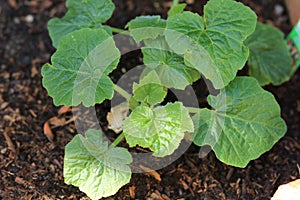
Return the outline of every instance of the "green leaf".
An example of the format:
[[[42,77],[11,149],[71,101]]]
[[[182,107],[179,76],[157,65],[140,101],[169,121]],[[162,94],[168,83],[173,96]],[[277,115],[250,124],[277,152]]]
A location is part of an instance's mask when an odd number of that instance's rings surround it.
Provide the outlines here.
[[[200,73],[196,69],[186,66],[184,62],[184,58],[182,56],[178,55],[171,50],[166,42],[164,37],[160,37],[153,40],[149,40],[145,41],[146,46],[142,48],[143,58],[144,63],[147,67],[144,71],[145,75],[154,70],[158,75],[162,85],[168,87],[168,88],[183,89],[188,85],[189,85],[200,78]]]
[[[111,37],[105,30],[99,29],[92,30],[88,28],[75,31],[62,38],[57,50],[51,58],[52,65],[48,64],[44,65],[42,70],[43,82],[43,86],[47,89],[48,93],[53,99],[55,105],[60,105],[75,106],[81,103],[86,106],[91,106],[102,102],[106,99],[111,99],[113,95],[113,83],[107,75],[117,66],[120,57],[120,53]]]
[[[134,83],[133,86],[133,98],[137,101],[144,103],[145,103],[150,106],[155,105],[162,102],[166,96],[168,94],[167,93],[164,87],[162,86],[158,76],[155,72],[156,71],[152,71],[141,80],[139,84]]]
[[[184,4],[178,4],[174,6],[172,6],[168,12],[168,16],[170,16],[180,13],[182,13],[187,5],[188,4],[182,3]]]
[[[131,177],[131,171],[128,165],[132,162],[132,158],[127,149],[119,147],[108,147],[108,143],[103,140],[101,131],[95,130],[88,130],[85,137],[79,134],[74,137],[71,142],[66,145],[64,161],[64,178],[66,183],[78,186],[80,190],[84,192],[92,199],[99,199],[103,197],[107,197],[115,194],[121,187],[129,182]]]
[[[137,43],[141,42],[143,40],[150,39],[154,39],[163,34],[165,26],[165,20],[161,19],[161,17],[159,16],[139,16],[141,17],[137,17],[129,22],[126,26],[129,30],[131,35]]]
[[[51,19],[48,24],[49,33],[53,43],[53,47],[57,47],[60,40],[63,36],[76,30],[84,28],[103,28],[111,33],[110,26],[103,26],[101,23],[105,22],[111,17],[115,7],[111,0],[67,0],[66,6],[68,10],[64,17],[60,19],[56,18]]]
[[[287,129],[284,121],[280,116],[280,108],[273,95],[262,89],[256,79],[249,77],[237,77],[217,96],[208,96],[208,102],[215,110],[201,109],[199,114],[192,117],[195,122],[196,136],[195,134],[194,143],[200,146],[207,144],[211,146],[219,160],[227,164],[239,167],[245,167],[249,161],[257,158],[262,154],[270,149],[285,133]],[[200,119],[198,122],[196,119]]]
[[[192,67],[196,69],[204,75],[208,79],[212,81],[213,85],[216,89],[222,88],[235,78],[237,71],[243,68],[249,55],[249,50],[243,43],[248,36],[252,34],[255,29],[256,23],[256,15],[251,9],[238,2],[231,0],[210,0],[204,8],[204,16],[203,18],[197,14],[186,12],[171,16],[167,20],[166,30],[165,32],[167,42],[174,51],[179,54],[185,54],[185,62]]]
[[[180,143],[184,136],[184,132],[188,131],[192,132],[194,129],[193,123],[186,108],[182,104],[180,101],[175,103],[170,103],[165,106],[161,107],[157,107],[153,109],[145,106],[140,106],[136,108],[124,122],[124,127],[123,131],[125,135],[126,139],[131,148],[132,146],[139,145],[145,148],[148,148],[154,152],[153,155],[159,157],[163,157],[172,154],[178,147]]]
[[[250,51],[250,56],[248,60],[249,70],[249,74],[257,79],[261,85],[266,85],[270,83],[275,85],[279,85],[288,80],[289,80],[291,72],[292,67],[292,59],[289,52],[286,42],[284,38],[284,34],[276,28],[270,25],[259,23],[258,22],[255,32],[246,40],[245,44],[249,47]]]

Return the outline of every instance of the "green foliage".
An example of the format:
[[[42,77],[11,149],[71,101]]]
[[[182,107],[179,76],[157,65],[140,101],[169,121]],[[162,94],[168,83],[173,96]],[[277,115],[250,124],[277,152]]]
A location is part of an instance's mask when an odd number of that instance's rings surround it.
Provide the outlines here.
[[[65,150],[64,167],[64,172],[65,182],[79,187],[79,189],[87,194],[92,199],[99,199],[103,197],[107,197],[115,194],[121,187],[129,182],[131,177],[131,171],[128,165],[132,162],[132,158],[127,149],[119,147],[108,147],[108,143],[102,139],[102,131],[92,130],[88,130],[85,137],[79,134],[74,137],[71,142],[68,143]]]
[[[189,114],[187,109],[179,102],[175,103],[169,103],[165,106],[157,107],[153,109],[149,107],[145,106],[140,106],[136,108],[124,122],[124,132],[126,140],[131,147],[138,145],[143,147],[148,148],[154,152],[153,155],[159,157],[163,157],[172,154],[179,145],[184,136],[184,132],[188,131],[191,132],[194,130],[192,120]]]
[[[53,46],[57,47],[60,40],[63,36],[76,30],[79,30],[85,28],[104,28],[107,32],[111,33],[111,30],[109,26],[104,26],[100,24],[108,20],[111,16],[115,7],[111,0],[67,0],[66,6],[68,9],[68,11],[62,19],[56,18],[51,19],[48,24],[49,33],[53,42]]]
[[[106,99],[111,99],[113,95],[113,83],[108,76],[111,71],[116,68],[120,57],[119,51],[115,46],[114,41],[106,31],[102,29],[96,29],[94,30],[86,28],[68,34],[62,38],[57,50],[53,55],[51,59],[52,64],[45,64],[42,69],[43,83],[49,94],[49,95],[53,97],[55,105],[60,105],[75,106],[81,103],[86,106],[91,106],[102,102]]]
[[[254,78],[246,77],[238,77],[233,81],[218,95],[208,97],[208,102],[213,108],[213,110],[205,109],[201,109],[199,113],[193,118],[201,121],[195,121],[196,133],[194,140],[195,144],[202,146],[206,144],[210,145],[220,160],[227,164],[239,167],[245,167],[249,161],[257,158],[263,153],[269,150],[286,132],[286,127],[285,123],[280,116],[280,108],[272,94],[262,89],[258,83]]]
[[[168,16],[171,16],[177,14],[182,13],[187,5],[188,4],[182,3],[184,4],[178,4],[174,6],[174,5],[172,6],[168,12]]]
[[[134,83],[133,86],[133,97],[136,101],[140,102],[149,106],[152,106],[161,103],[165,98],[167,94],[166,90],[165,89],[161,84],[161,82],[156,72],[153,71],[148,74],[141,80],[139,84]]]
[[[250,51],[250,56],[248,60],[249,70],[249,74],[257,79],[261,85],[266,85],[270,83],[275,85],[279,85],[290,79],[292,59],[287,46],[283,33],[274,27],[273,26],[260,23],[257,23],[256,31],[247,39],[245,43],[249,47]]]
[[[145,41],[146,46],[142,48],[143,58],[144,62],[147,67],[144,73],[149,73],[149,71],[155,71],[158,75],[160,79],[161,84],[169,88],[184,89],[188,85],[189,85],[200,78],[200,74],[197,70],[192,68],[185,65],[183,57],[179,56],[170,49],[164,37],[159,37],[153,40],[149,40]]]
[[[131,175],[129,166],[133,161],[128,149],[116,147],[125,138],[130,147],[138,146],[152,150],[153,156],[164,157],[173,154],[187,133],[191,135],[190,139],[197,145],[210,145],[219,159],[227,164],[239,167],[245,167],[249,161],[255,159],[272,147],[286,133],[286,124],[280,116],[280,108],[272,95],[259,86],[270,83],[277,85],[289,79],[291,63],[282,34],[279,30],[256,22],[256,15],[251,9],[233,0],[210,0],[204,8],[204,17],[195,13],[184,11],[186,4],[173,4],[166,20],[158,16],[140,16],[130,21],[126,26],[137,45],[142,45],[143,62],[146,66],[138,82],[133,84],[132,96],[113,82],[108,75],[119,65],[120,52],[116,47],[111,31],[121,30],[101,24],[111,17],[114,7],[112,0],[67,0],[68,13],[61,19],[52,19],[48,25],[51,38],[57,50],[51,57],[51,64],[45,64],[42,70],[43,84],[56,105],[76,106],[82,104],[86,107],[101,103],[106,99],[112,99],[115,90],[128,101],[130,110],[125,108],[125,116],[118,116],[122,121],[117,123],[124,125],[123,131],[110,146],[104,139],[101,131],[91,130],[87,131],[86,136],[76,135],[65,148],[64,172],[65,182],[77,186],[92,199],[97,199],[115,194],[119,188],[129,182]],[[221,89],[217,96],[208,95],[208,102],[212,109],[202,108],[188,108],[178,101],[171,103],[166,101],[167,91],[172,88],[182,90],[201,78],[200,73],[210,80],[215,89]],[[243,68],[247,60],[250,68],[250,75],[256,78],[246,77],[236,77],[237,71]]]
[[[222,88],[235,78],[237,71],[243,68],[248,58],[249,52],[248,48],[243,43],[246,38],[255,31],[256,21],[256,15],[252,10],[240,3],[230,0],[210,0],[204,8],[204,14],[203,18],[196,13],[186,12],[172,16],[167,19],[167,26],[166,39],[171,48],[178,54],[184,54],[185,59],[188,64],[200,72],[213,83],[214,87],[218,89]],[[195,48],[197,49],[191,49],[191,47]]]
[[[131,36],[134,38],[137,43],[147,39],[154,39],[163,34],[165,26],[165,20],[161,19],[161,17],[159,16],[140,16],[130,21],[126,26],[130,31]]]

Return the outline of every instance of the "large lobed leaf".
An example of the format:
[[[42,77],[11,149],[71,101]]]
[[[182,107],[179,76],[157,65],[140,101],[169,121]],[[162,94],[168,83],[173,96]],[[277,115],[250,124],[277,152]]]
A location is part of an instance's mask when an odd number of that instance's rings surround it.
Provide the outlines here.
[[[164,37],[159,37],[152,40],[145,41],[146,46],[142,48],[143,60],[146,66],[144,73],[146,74],[153,71],[158,75],[162,85],[169,88],[182,89],[189,85],[200,78],[200,73],[195,69],[186,65],[183,57],[173,52],[168,45]]]
[[[88,130],[85,137],[81,135],[76,135],[71,142],[66,145],[64,161],[64,173],[65,183],[80,187],[79,189],[84,192],[92,199],[99,199],[103,197],[107,197],[115,194],[121,187],[129,182],[131,177],[131,171],[128,165],[132,162],[132,158],[127,149],[119,147],[108,147],[108,143],[103,140],[101,131],[95,130]]]
[[[111,32],[110,28],[101,24],[106,21],[110,18],[114,10],[115,6],[111,0],[67,0],[66,5],[68,10],[64,17],[60,19],[56,18],[51,19],[48,24],[49,33],[53,42],[53,46],[57,47],[60,40],[63,36],[76,30],[84,28],[105,28],[109,32]]]
[[[259,23],[257,25],[255,32],[246,40],[245,44],[249,47],[250,51],[250,56],[248,60],[249,70],[249,74],[257,79],[261,85],[266,85],[270,83],[275,85],[279,85],[288,80],[289,80],[291,72],[292,67],[292,59],[289,52],[288,47],[284,38],[284,34],[276,28],[270,25]]]
[[[218,89],[225,87],[231,81],[234,79],[238,70],[243,68],[249,55],[249,50],[243,43],[248,36],[252,34],[255,29],[256,23],[256,15],[252,10],[241,3],[230,0],[210,0],[204,8],[204,16],[203,18],[197,14],[190,12],[183,12],[183,13],[171,16],[167,20],[166,31],[165,31],[167,42],[174,51],[179,54],[184,54],[186,63],[200,72],[207,78],[212,81],[214,87]]]
[[[136,108],[124,122],[124,127],[123,131],[125,135],[126,139],[131,148],[132,146],[139,145],[145,148],[148,148],[154,152],[153,155],[159,157],[163,157],[172,154],[178,147],[180,143],[183,138],[186,131],[192,132],[194,129],[193,123],[186,108],[179,102],[175,103],[169,103],[165,106],[161,107],[157,107],[153,109],[146,106],[140,106]]]
[[[237,77],[227,86],[223,92],[216,96],[208,96],[208,102],[215,110],[201,109],[199,113],[193,117],[195,124],[195,133],[194,143],[200,146],[205,145],[210,145],[218,158],[223,162],[227,164],[239,167],[245,167],[249,161],[257,158],[262,154],[270,149],[286,132],[286,126],[284,121],[280,116],[280,108],[272,94],[262,89],[256,79],[249,77]]]
[[[62,105],[75,106],[81,103],[86,106],[91,106],[102,102],[106,99],[111,99],[113,95],[113,83],[108,75],[117,65],[120,57],[120,53],[110,35],[103,29],[92,29],[86,28],[70,33],[62,38],[57,50],[51,58],[52,65],[50,64],[45,64],[42,69],[43,85],[47,90],[49,95],[53,98],[55,105]]]

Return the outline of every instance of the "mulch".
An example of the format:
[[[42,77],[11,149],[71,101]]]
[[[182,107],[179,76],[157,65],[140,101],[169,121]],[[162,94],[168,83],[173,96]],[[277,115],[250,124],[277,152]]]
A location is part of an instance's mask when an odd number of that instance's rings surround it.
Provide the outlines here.
[[[53,106],[52,100],[41,85],[41,70],[43,63],[48,62],[51,55],[54,51],[49,38],[46,26],[48,20],[55,16],[62,16],[66,12],[63,0],[33,0],[27,1],[9,0],[0,2],[0,127],[0,199],[45,199],[88,199],[78,188],[64,184],[62,174],[64,150],[65,145],[73,138],[76,133],[73,116],[69,113],[58,114],[60,108]],[[282,115],[288,126],[288,132],[271,150],[249,164],[245,169],[236,168],[224,164],[217,160],[212,151],[206,157],[199,159],[199,148],[192,145],[186,153],[168,167],[157,171],[161,179],[161,182],[152,174],[134,174],[129,184],[121,188],[117,194],[107,199],[151,199],[155,200],[184,199],[233,199],[270,199],[279,185],[299,178],[300,170],[299,164],[300,152],[299,132],[300,128],[300,74],[299,70],[292,77],[290,81],[280,86],[267,86],[266,89],[274,94],[282,109]],[[165,17],[171,1],[164,0],[149,1],[129,0],[125,1],[115,0],[117,8],[112,18],[107,23],[116,27],[122,27],[131,19],[138,15],[159,14]],[[292,28],[282,0],[242,0],[258,14],[260,20],[274,25],[287,34]],[[44,134],[44,123],[54,117],[58,124],[53,130],[53,138]],[[189,0],[188,10],[195,11],[201,13],[205,1]],[[106,114],[110,109],[107,101],[104,106],[97,108],[102,126],[107,126],[105,119]],[[127,56],[128,60],[123,60],[123,66],[129,67],[136,63],[136,56],[141,54],[137,53]],[[282,6],[283,12],[279,13],[275,12],[277,6]],[[115,78],[123,72],[119,71],[114,74]]]

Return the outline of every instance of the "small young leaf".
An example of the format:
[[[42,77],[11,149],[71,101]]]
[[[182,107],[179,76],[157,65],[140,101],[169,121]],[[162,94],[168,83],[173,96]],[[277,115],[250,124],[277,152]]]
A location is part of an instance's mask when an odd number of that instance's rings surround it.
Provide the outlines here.
[[[249,55],[249,50],[243,43],[246,38],[255,31],[256,21],[256,15],[251,9],[238,2],[231,0],[210,0],[204,8],[204,16],[203,18],[197,14],[186,12],[171,16],[167,20],[166,30],[165,32],[167,42],[174,51],[179,54],[185,54],[185,62],[203,74],[207,78],[212,81],[214,87],[218,89],[225,87],[228,83],[234,79],[238,70],[243,68]]]
[[[284,121],[280,116],[280,108],[272,94],[262,89],[256,79],[249,77],[237,77],[217,96],[208,96],[208,102],[215,110],[201,109],[199,113],[193,117],[195,124],[195,133],[194,143],[200,146],[207,144],[211,146],[219,160],[227,164],[239,167],[245,167],[249,161],[257,158],[262,154],[270,149],[285,133],[287,129]]]
[[[90,198],[94,200],[113,195],[124,185],[130,181],[131,175],[131,171],[128,165],[132,162],[132,158],[127,149],[119,147],[109,148],[108,143],[103,140],[101,131],[93,130],[88,130],[85,137],[79,134],[74,137],[71,142],[66,145],[64,161],[64,173],[65,183],[80,187],[78,188],[87,194]]]
[[[178,55],[171,50],[166,42],[164,37],[158,37],[157,39],[145,41],[146,46],[142,48],[143,60],[146,66],[147,66],[144,72],[146,74],[154,70],[158,75],[162,85],[168,87],[168,88],[183,89],[188,85],[189,85],[200,78],[200,73],[196,69],[186,66],[184,62],[184,58],[182,56]]]
[[[154,152],[153,155],[159,157],[163,157],[172,154],[178,147],[180,143],[184,136],[184,132],[188,131],[192,132],[194,129],[193,123],[186,108],[179,102],[175,103],[170,103],[165,106],[161,107],[157,107],[152,110],[151,108],[144,106],[140,106],[136,108],[124,122],[124,132],[126,140],[131,147],[139,145],[145,148],[148,148]]]
[[[67,0],[66,7],[67,5],[68,10],[66,14],[62,19],[56,18],[51,19],[48,24],[49,33],[53,43],[53,47],[57,47],[60,39],[65,35],[79,29],[86,28],[103,28],[111,33],[110,27],[100,24],[108,20],[111,16],[115,7],[112,1],[110,0]]]
[[[141,80],[139,84],[134,83],[133,86],[133,99],[139,102],[145,103],[150,106],[155,105],[162,102],[166,96],[168,94],[167,93],[164,87],[161,83],[158,76],[155,71],[153,71],[148,74]]]
[[[187,4],[183,3],[184,4],[178,4],[174,6],[172,6],[168,12],[168,16],[171,16],[176,14],[181,13],[183,12]]]
[[[266,85],[270,83],[275,85],[279,85],[288,80],[289,80],[291,72],[292,67],[292,59],[289,52],[286,42],[284,38],[284,34],[276,28],[270,25],[258,23],[255,31],[244,43],[249,47],[250,51],[250,56],[248,60],[249,70],[249,74],[257,79],[261,85]]]
[[[52,64],[45,64],[42,69],[43,85],[47,90],[49,95],[53,98],[55,105],[60,105],[75,106],[81,103],[86,106],[91,106],[102,102],[106,99],[111,99],[113,95],[113,83],[107,75],[117,66],[120,57],[120,53],[111,37],[105,30],[99,29],[92,29],[86,28],[70,33],[62,38],[57,50],[51,58]]]
[[[129,22],[126,26],[129,30],[131,35],[137,43],[141,42],[143,40],[150,39],[154,39],[163,34],[165,26],[166,26],[165,21],[159,16],[139,16],[141,17],[137,17]]]

